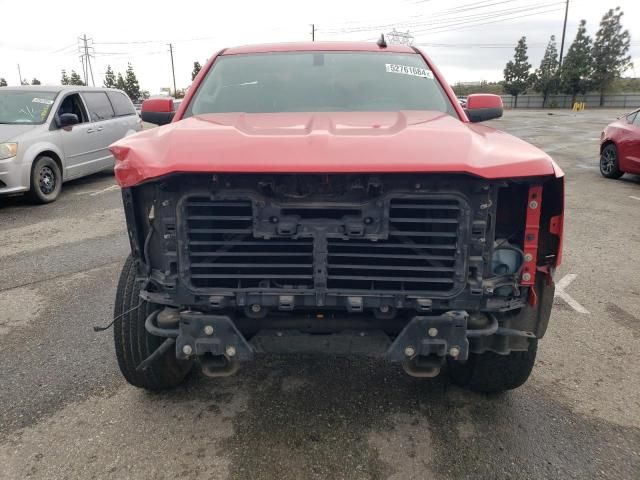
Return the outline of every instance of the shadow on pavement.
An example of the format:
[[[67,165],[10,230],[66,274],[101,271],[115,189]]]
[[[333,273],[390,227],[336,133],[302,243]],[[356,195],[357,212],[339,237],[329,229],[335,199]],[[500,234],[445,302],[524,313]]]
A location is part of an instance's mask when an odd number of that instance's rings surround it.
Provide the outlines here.
[[[230,478],[255,479],[346,478],[350,479],[419,478],[431,471],[435,478],[592,478],[603,475],[618,478],[633,478],[640,470],[640,461],[631,449],[640,444],[640,431],[576,415],[556,399],[548,396],[534,381],[515,391],[497,395],[480,395],[451,386],[446,379],[446,372],[434,380],[421,380],[406,376],[400,367],[369,359],[298,356],[294,357],[265,357],[245,367],[236,377],[210,381],[196,372],[182,389],[170,394],[146,395],[149,402],[170,401],[178,412],[182,402],[197,396],[206,406],[207,412],[219,412],[240,390],[247,390],[248,407],[234,417],[234,434],[223,442],[223,451],[231,457]]]

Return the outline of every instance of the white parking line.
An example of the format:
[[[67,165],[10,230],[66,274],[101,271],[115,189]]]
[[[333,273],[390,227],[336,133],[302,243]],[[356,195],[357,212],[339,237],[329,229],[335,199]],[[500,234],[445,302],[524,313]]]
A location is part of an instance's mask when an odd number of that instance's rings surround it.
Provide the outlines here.
[[[95,196],[119,189],[119,185],[112,185],[103,189],[95,191],[91,191],[77,192],[74,194],[79,195],[84,195]]]
[[[583,169],[593,170],[597,170],[600,168],[597,166],[589,165],[581,163],[579,164],[576,165],[576,166]]]
[[[632,196],[630,194],[629,198],[630,198],[640,201],[640,197]]]
[[[107,187],[104,189],[91,193],[90,192],[90,196],[94,196],[109,192],[110,191],[118,190],[121,188],[117,185],[112,185],[108,187]]]
[[[591,313],[586,309],[578,302],[569,295],[564,289],[568,287],[569,285],[577,276],[576,274],[566,274],[560,281],[556,283],[555,290],[555,296],[562,298],[563,300],[577,312],[585,314]]]

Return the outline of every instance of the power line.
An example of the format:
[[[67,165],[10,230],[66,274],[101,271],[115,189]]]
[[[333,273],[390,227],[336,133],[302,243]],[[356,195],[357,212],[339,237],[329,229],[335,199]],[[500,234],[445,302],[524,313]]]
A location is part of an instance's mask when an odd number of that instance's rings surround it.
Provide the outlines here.
[[[440,25],[415,31],[414,33],[423,33],[427,32],[432,33],[438,33],[446,31],[452,27],[456,27],[457,30],[492,24],[505,22],[507,21],[550,13],[559,11],[562,8],[560,8],[538,11],[522,15],[511,16],[502,18],[497,18],[496,20],[477,23],[479,20],[483,20],[492,17],[486,17],[483,19],[470,20],[466,21],[450,23],[445,25]],[[514,15],[512,13],[508,15]]]
[[[329,33],[346,33],[357,30],[364,31],[363,29],[372,29],[379,30],[389,28],[396,26],[413,26],[411,25],[406,25],[409,21],[404,19],[395,21],[391,23],[373,25],[369,26],[365,25],[355,25],[365,23],[366,21],[355,22],[351,21],[337,23],[335,28],[322,31]],[[428,18],[435,18],[474,9],[482,8],[505,3],[511,3],[518,0],[502,0],[497,2],[494,0],[485,0],[478,2],[474,2],[470,4],[462,5],[456,7],[435,12],[429,13]],[[409,16],[411,18],[425,18],[425,14]],[[414,4],[425,3],[423,2],[414,2]],[[339,26],[344,24],[344,28]],[[348,25],[353,25],[352,29]]]
[[[519,0],[504,0],[496,2],[477,2],[438,12],[429,15],[429,19],[422,21],[403,21],[390,24],[367,26],[358,26],[351,28],[336,29],[323,31],[328,34],[343,34],[374,31],[390,28],[407,28],[444,26],[452,26],[463,23],[461,21],[476,21],[502,17],[518,13],[528,12],[564,3],[564,0],[552,2],[539,2],[531,4],[513,6],[512,8],[477,12],[467,15],[460,15],[458,14],[467,11],[490,7],[507,3],[511,3]]]
[[[74,43],[49,52],[47,53],[52,54],[54,54],[59,53],[65,50],[67,50],[73,48],[73,51],[75,51],[75,47],[77,46],[77,43]]]
[[[420,43],[419,46],[427,46],[431,48],[469,48],[502,49],[513,49],[515,45],[511,44],[487,44],[465,43],[452,44],[448,43],[430,43]],[[540,42],[535,43],[527,43],[527,48],[544,47],[548,44]]]
[[[503,0],[499,1],[491,0],[486,0],[484,1],[475,2],[468,4],[462,5],[441,11],[436,13],[435,16],[439,16],[446,15],[480,9],[503,4],[508,3],[512,3],[519,0]]]
[[[367,26],[361,26],[350,28],[339,28],[325,31],[328,33],[353,33],[359,31],[378,30],[393,27],[409,27],[422,26],[433,23],[431,19],[443,17],[455,16],[457,18],[461,18],[456,14],[466,11],[493,6],[506,3],[511,3],[519,0],[504,0],[496,2],[490,0],[485,2],[475,2],[471,4],[464,5],[432,13],[428,15],[429,20],[416,22],[404,21],[379,25]],[[498,13],[493,11],[471,15],[482,15]],[[426,15],[421,15],[417,18],[424,18]],[[446,20],[442,18],[440,21]]]
[[[168,39],[156,40],[132,41],[125,41],[103,42],[94,42],[94,45],[130,45],[151,44],[155,43],[160,44],[171,42],[172,44],[188,42],[197,41],[212,40],[220,37],[194,37],[192,38],[177,40]]]
[[[154,51],[134,52],[104,52],[98,51],[94,52],[94,56],[113,56],[111,55],[120,56],[134,56],[132,57],[139,56],[150,55],[162,53],[166,53],[165,49],[161,51],[155,50]]]
[[[513,15],[521,13],[530,12],[531,14],[542,13],[545,8],[560,5],[563,1],[554,1],[556,2],[541,3],[533,6],[521,7],[503,10],[498,13],[494,12],[489,12],[476,15],[459,17],[452,19],[446,19],[433,22],[429,24],[425,24],[425,28],[416,31],[420,32],[441,29],[446,29],[460,25],[466,25],[475,22],[487,20],[492,20],[509,19]]]

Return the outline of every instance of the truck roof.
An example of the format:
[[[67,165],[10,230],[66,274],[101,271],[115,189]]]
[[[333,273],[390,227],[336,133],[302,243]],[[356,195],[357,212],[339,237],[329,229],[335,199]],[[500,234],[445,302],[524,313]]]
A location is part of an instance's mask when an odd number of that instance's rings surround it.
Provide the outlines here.
[[[284,52],[309,51],[360,51],[377,52],[410,53],[416,53],[412,47],[404,45],[398,45],[390,44],[386,47],[380,47],[374,42],[292,42],[290,43],[275,43],[259,44],[230,47],[223,51],[222,55],[250,54],[257,53]]]

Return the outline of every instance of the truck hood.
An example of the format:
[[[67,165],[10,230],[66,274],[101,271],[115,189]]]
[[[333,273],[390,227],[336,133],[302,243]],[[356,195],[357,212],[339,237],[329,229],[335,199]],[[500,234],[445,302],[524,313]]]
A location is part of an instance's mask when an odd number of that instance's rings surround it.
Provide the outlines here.
[[[113,144],[111,148],[116,158],[116,176],[121,187],[131,186],[150,179],[177,172],[240,173],[466,173],[490,179],[560,174],[550,157],[539,149],[515,137],[485,126],[466,123],[440,112],[422,111],[400,112],[357,112],[246,114],[210,114],[192,117],[130,136]]]

